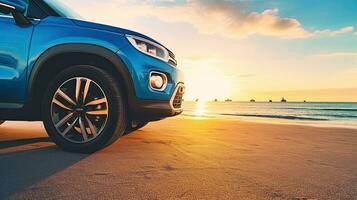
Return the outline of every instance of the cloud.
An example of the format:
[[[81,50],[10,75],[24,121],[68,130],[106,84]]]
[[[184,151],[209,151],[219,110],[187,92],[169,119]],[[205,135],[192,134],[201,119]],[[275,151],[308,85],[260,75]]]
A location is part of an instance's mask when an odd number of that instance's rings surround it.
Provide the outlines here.
[[[332,31],[334,30],[327,29],[320,31],[318,30],[314,32],[314,35],[320,36],[318,35],[325,36],[334,36],[347,33],[350,33],[354,31],[354,27],[352,26],[347,26],[345,27],[344,27],[338,30]]]
[[[234,2],[224,1],[214,1],[192,0],[185,5],[182,5],[170,8],[171,9],[157,7],[150,9],[153,12],[150,14],[162,20],[172,22],[185,22],[191,24],[200,32],[208,34],[218,34],[233,38],[243,38],[255,34],[274,36],[285,38],[306,38],[312,36],[310,33],[302,28],[300,23],[296,19],[286,18],[280,18],[278,15],[278,9],[268,9],[260,13],[256,12],[244,12],[240,6]]]
[[[315,54],[314,57],[357,57],[357,52],[329,52],[331,53],[327,53]]]
[[[205,0],[188,0],[185,2],[179,2],[171,0],[144,0],[140,1],[134,0],[129,1],[119,0],[103,0],[100,4],[95,1],[88,0],[85,4],[81,4],[77,7],[90,18],[100,19],[102,21],[111,21],[115,23],[121,22],[139,17],[145,17],[150,16],[155,17],[163,21],[172,23],[186,23],[191,25],[199,32],[205,34],[216,34],[231,38],[238,39],[244,38],[253,35],[261,35],[270,36],[288,39],[300,39],[309,38],[317,36],[333,36],[353,31],[353,27],[349,26],[338,30],[319,30],[311,31],[304,29],[299,21],[293,18],[279,17],[279,9],[267,9],[261,12],[245,12],[240,2],[229,1]],[[103,14],[105,10],[107,14]],[[103,9],[103,12],[98,11]]]

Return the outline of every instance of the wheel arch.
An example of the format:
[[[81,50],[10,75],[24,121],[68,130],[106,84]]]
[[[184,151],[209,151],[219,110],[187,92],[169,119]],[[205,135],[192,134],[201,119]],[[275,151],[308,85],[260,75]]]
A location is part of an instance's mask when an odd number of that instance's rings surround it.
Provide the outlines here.
[[[51,79],[55,74],[69,67],[77,64],[80,65],[86,64],[90,65],[94,65],[115,74],[118,79],[118,85],[124,89],[127,99],[133,98],[135,94],[135,90],[131,76],[126,66],[119,56],[110,50],[100,46],[87,44],[62,44],[51,48],[42,53],[35,63],[29,75],[28,93],[29,99],[27,105],[25,105],[31,109],[40,109],[43,92],[47,87],[45,83]],[[34,116],[34,118],[38,119],[42,116]]]

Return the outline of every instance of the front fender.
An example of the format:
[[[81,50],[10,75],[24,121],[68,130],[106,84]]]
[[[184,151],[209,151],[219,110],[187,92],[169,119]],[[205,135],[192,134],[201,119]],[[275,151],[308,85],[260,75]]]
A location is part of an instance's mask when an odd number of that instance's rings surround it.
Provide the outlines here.
[[[31,93],[38,73],[42,68],[47,60],[57,55],[65,53],[85,53],[100,56],[111,62],[122,77],[129,92],[129,95],[134,92],[132,81],[129,73],[126,67],[119,57],[115,53],[129,44],[129,43],[123,34],[77,26],[71,19],[55,17],[48,17],[41,21],[35,26],[29,54],[27,73],[29,100],[31,100]]]
[[[29,85],[28,89],[29,95],[33,94],[34,88],[38,74],[45,66],[46,61],[56,56],[56,55],[60,55],[66,53],[79,53],[92,54],[104,58],[113,64],[116,70],[121,76],[121,77],[124,82],[127,91],[129,96],[135,95],[135,90],[133,84],[133,82],[127,68],[120,58],[113,52],[106,48],[94,45],[86,44],[64,44],[62,45],[58,45],[47,50],[42,54],[34,64],[31,71],[29,73]]]

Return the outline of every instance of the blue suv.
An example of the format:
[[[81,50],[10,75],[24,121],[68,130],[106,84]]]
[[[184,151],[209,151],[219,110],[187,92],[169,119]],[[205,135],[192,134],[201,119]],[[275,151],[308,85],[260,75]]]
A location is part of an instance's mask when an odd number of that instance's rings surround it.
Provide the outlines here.
[[[65,150],[75,152],[90,153],[109,145],[124,134],[144,126],[149,122],[177,115],[182,112],[182,97],[185,90],[182,73],[177,67],[177,62],[173,53],[161,44],[151,38],[137,32],[81,20],[75,13],[55,0],[0,0],[0,124],[6,120],[43,121],[50,138],[58,145]]]

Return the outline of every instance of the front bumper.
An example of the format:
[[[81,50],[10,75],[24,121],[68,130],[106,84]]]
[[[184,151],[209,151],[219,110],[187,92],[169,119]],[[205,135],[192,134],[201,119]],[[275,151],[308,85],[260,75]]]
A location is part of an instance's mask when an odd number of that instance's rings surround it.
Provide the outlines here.
[[[131,118],[136,120],[147,121],[153,121],[163,119],[163,118],[175,116],[181,114],[183,111],[182,105],[183,99],[183,95],[185,91],[185,87],[183,83],[179,83],[176,87],[174,93],[169,101],[149,100],[140,100],[135,98],[130,101],[130,110]]]

